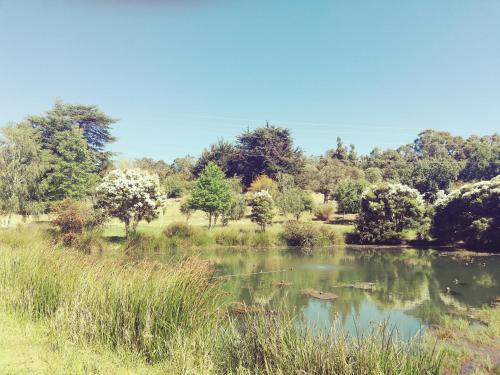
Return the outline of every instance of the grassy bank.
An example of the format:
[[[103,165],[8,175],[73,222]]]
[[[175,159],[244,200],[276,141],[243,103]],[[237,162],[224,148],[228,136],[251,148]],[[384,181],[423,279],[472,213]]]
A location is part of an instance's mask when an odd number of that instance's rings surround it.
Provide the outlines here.
[[[484,306],[482,308],[456,312],[455,315],[441,315],[436,323],[429,331],[426,337],[427,342],[437,342],[437,349],[444,354],[443,368],[449,373],[470,373],[472,370],[474,374],[500,374],[500,307]]]
[[[229,317],[220,302],[218,285],[210,280],[211,269],[209,265],[196,259],[177,261],[166,265],[145,261],[131,263],[125,255],[119,258],[105,257],[98,254],[86,255],[42,241],[29,241],[26,236],[15,240],[21,234],[14,232],[0,234],[0,292],[2,324],[13,332],[11,345],[25,345],[33,340],[33,351],[25,354],[51,362],[47,366],[40,364],[39,373],[56,373],[70,370],[74,373],[155,373],[238,374],[340,373],[345,374],[438,374],[442,356],[416,342],[407,344],[398,340],[383,328],[363,339],[352,339],[340,332],[331,332],[319,336],[308,330],[298,330],[291,316],[284,313],[266,313],[236,318]],[[32,372],[30,367],[17,363],[14,353],[4,348],[0,352],[1,363],[7,368],[15,368],[17,373]],[[21,340],[22,327],[27,327],[27,340]]]

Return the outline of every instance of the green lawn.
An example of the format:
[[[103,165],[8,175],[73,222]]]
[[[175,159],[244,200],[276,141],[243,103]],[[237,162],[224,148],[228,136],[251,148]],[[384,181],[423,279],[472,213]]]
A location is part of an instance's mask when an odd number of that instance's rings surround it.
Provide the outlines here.
[[[160,217],[150,223],[142,222],[138,225],[138,230],[145,233],[154,234],[160,233],[168,224],[181,221],[186,222],[186,217],[180,213],[180,199],[170,199],[166,202],[164,213],[160,213]],[[113,218],[106,226],[104,236],[124,236],[124,225],[118,220]],[[207,227],[208,220],[204,212],[196,211],[190,218],[188,222],[191,225],[197,227]],[[246,229],[258,229],[257,225],[251,222],[249,218],[244,218],[235,222],[230,222],[227,227]],[[270,231],[281,231],[283,223],[293,218],[291,216],[287,217],[278,214],[273,220],[273,224],[267,229]],[[354,226],[346,224],[328,224],[318,221],[317,223],[321,225],[330,225],[343,233],[352,231]],[[313,214],[306,212],[301,217],[301,221],[309,221],[313,220]],[[322,203],[322,195],[318,194],[313,194],[315,203]],[[333,221],[344,219],[343,215],[337,214],[332,217]],[[345,219],[354,221],[355,215],[345,215]]]

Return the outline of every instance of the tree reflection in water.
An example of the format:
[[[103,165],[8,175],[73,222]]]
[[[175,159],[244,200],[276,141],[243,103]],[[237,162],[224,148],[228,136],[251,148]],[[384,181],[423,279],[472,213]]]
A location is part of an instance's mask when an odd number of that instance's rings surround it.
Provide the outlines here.
[[[320,329],[328,329],[337,322],[353,332],[366,330],[372,322],[376,323],[387,319],[405,336],[411,336],[417,332],[438,314],[448,310],[469,306],[480,306],[500,294],[500,257],[491,256],[477,257],[473,261],[440,256],[436,251],[395,248],[363,247],[345,247],[320,251],[310,255],[305,255],[289,250],[272,252],[232,251],[214,251],[203,256],[217,263],[218,275],[250,275],[229,277],[223,281],[227,302],[241,301],[249,305],[258,305],[272,310],[279,304],[296,311],[298,318]],[[333,301],[318,300],[300,293],[305,288],[334,293],[339,296]],[[374,282],[376,287],[371,291],[348,288],[332,288],[340,284],[352,284]],[[291,285],[281,287],[277,286],[282,280]]]

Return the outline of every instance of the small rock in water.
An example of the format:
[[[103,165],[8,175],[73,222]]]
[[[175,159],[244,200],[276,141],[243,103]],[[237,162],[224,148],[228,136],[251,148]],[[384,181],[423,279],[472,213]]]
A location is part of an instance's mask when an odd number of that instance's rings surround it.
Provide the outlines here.
[[[302,290],[302,293],[307,296],[323,300],[333,300],[337,298],[338,298],[338,296],[332,293],[328,292],[318,291],[311,289],[304,289],[306,290]]]

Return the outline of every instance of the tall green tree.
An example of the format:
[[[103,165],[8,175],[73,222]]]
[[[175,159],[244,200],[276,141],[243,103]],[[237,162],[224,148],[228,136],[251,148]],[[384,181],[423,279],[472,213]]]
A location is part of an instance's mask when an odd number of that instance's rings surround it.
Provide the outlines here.
[[[110,167],[112,153],[106,150],[107,145],[115,141],[115,137],[111,133],[112,125],[116,123],[117,119],[111,118],[100,110],[97,106],[91,105],[67,104],[58,99],[52,109],[39,116],[29,116],[28,120],[34,128],[40,130],[42,143],[45,149],[52,150],[57,146],[55,137],[58,133],[80,128],[83,136],[87,143],[93,157],[95,161],[98,172],[102,172]]]
[[[215,163],[209,162],[204,169],[200,176],[197,180],[191,193],[190,203],[189,204],[192,209],[203,211],[207,213],[209,220],[209,228],[211,228],[212,224],[216,224],[214,219],[228,209],[231,203],[231,190],[223,172]]]
[[[53,145],[52,153],[49,158],[50,164],[45,176],[44,183],[46,199],[51,202],[62,200],[66,198],[80,199],[91,193],[98,180],[95,163],[81,129],[75,128],[70,130],[59,132],[53,135],[52,141]]]
[[[460,178],[465,181],[488,180],[500,174],[500,135],[496,134],[492,134],[494,135],[482,137],[472,136],[467,139],[464,146],[465,161],[465,165],[460,174]]]
[[[283,215],[292,214],[295,219],[299,221],[301,214],[307,211],[311,211],[313,207],[313,203],[311,195],[305,191],[299,188],[295,187],[291,187],[277,194],[276,203]]]
[[[238,175],[242,177],[243,182],[247,187],[258,175],[266,175],[274,179],[278,172],[288,173],[295,176],[300,174],[304,167],[304,159],[302,151],[298,148],[294,146],[293,139],[288,129],[267,125],[264,127],[258,128],[253,131],[248,131],[240,135],[237,139],[235,159],[234,166],[235,170],[230,172],[233,175]]]
[[[0,143],[0,209],[3,214],[7,215],[6,226],[9,226],[12,214],[20,214],[24,216],[31,214],[37,213],[41,210],[40,197],[42,193],[40,186],[40,182],[47,167],[47,154],[42,150],[39,133],[31,127],[29,123],[21,123],[16,125],[12,125],[5,127],[1,130],[2,136]]]
[[[262,231],[265,231],[268,225],[270,225],[274,216],[274,207],[273,200],[270,194],[265,190],[255,193],[250,203],[251,209],[251,213],[250,215],[251,221],[257,223],[260,227]]]
[[[216,143],[212,144],[209,148],[204,150],[199,158],[193,168],[193,172],[195,176],[199,175],[210,161],[218,165],[228,177],[233,177],[237,172],[236,146],[220,137]]]
[[[464,156],[463,151],[464,140],[459,136],[454,136],[445,131],[439,131],[428,129],[420,133],[414,143],[414,150],[417,156],[421,158],[445,158],[450,157],[460,161]]]
[[[454,181],[456,181],[462,167],[460,163],[450,157],[441,159],[427,158],[419,160],[408,165],[406,169],[400,171],[401,177],[401,182],[418,190],[422,193],[427,201],[434,202],[438,190],[447,190]]]
[[[349,165],[336,158],[328,158],[328,157],[321,160],[318,167],[315,190],[324,195],[324,203],[327,203],[331,197],[340,181],[347,178],[354,179],[359,179],[363,177],[363,171],[355,167]]]
[[[337,211],[344,213],[342,214],[349,213],[351,214],[359,212],[362,193],[364,192],[369,185],[367,181],[363,180],[357,180],[345,179],[340,181],[337,187],[333,196],[337,203]]]

